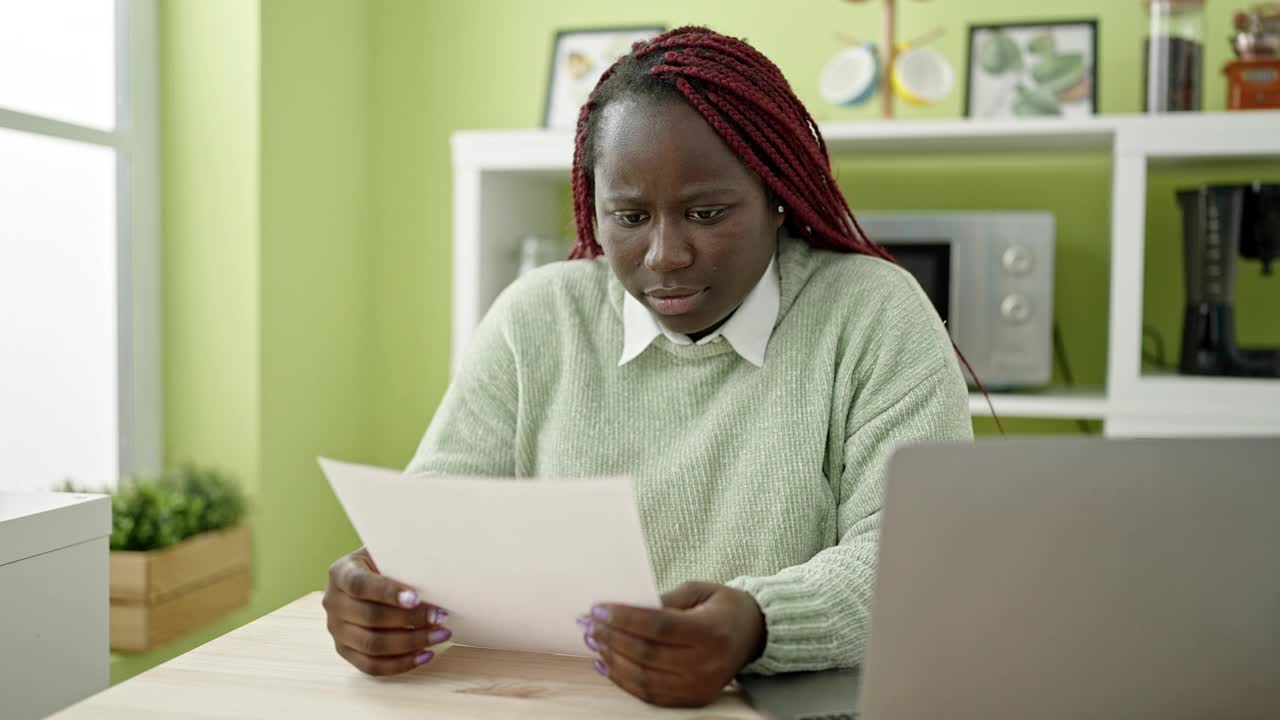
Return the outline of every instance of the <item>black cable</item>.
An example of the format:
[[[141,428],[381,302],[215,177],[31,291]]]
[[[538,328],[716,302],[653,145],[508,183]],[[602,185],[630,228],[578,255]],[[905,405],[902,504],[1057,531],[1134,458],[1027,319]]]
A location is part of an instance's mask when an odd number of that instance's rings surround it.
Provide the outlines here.
[[[1059,323],[1055,319],[1052,325],[1052,344],[1055,361],[1067,387],[1075,388],[1075,380],[1065,350],[1065,343],[1063,339]],[[1076,423],[1082,434],[1095,434],[1087,420],[1077,418]]]

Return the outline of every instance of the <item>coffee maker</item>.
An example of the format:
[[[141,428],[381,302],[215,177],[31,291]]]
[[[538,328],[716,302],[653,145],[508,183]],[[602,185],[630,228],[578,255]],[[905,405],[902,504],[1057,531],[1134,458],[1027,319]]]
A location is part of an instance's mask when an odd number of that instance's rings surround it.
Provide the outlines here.
[[[1180,365],[1182,374],[1201,375],[1280,378],[1280,348],[1240,348],[1236,342],[1234,314],[1237,256],[1260,261],[1263,275],[1272,275],[1272,262],[1280,257],[1280,184],[1253,183],[1245,185],[1215,185],[1179,191],[1177,197],[1183,215],[1185,262],[1186,298]]]

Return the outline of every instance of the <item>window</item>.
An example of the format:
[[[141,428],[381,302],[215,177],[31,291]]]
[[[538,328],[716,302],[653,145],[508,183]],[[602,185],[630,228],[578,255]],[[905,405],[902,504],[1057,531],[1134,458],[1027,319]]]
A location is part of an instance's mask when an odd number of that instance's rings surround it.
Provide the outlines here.
[[[156,244],[157,217],[156,43],[155,0],[0,0],[0,491],[47,490],[67,480],[94,487],[113,486],[122,474],[157,469],[160,457],[160,382]]]

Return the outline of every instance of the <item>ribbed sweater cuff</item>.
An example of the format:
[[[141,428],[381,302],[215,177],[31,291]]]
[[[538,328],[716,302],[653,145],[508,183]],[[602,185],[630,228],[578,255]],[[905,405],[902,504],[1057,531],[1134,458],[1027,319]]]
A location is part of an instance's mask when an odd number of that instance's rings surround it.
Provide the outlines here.
[[[834,626],[831,608],[822,602],[821,594],[800,573],[784,572],[772,576],[758,577],[740,577],[728,582],[728,586],[748,593],[754,598],[765,616],[767,635],[766,647],[762,655],[743,669],[745,673],[770,675],[780,673],[828,668],[838,655],[835,640],[841,635]]]

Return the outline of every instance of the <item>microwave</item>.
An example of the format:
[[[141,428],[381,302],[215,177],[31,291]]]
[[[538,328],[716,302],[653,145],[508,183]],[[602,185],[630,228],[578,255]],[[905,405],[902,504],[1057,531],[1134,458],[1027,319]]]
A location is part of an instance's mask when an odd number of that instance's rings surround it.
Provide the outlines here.
[[[954,342],[971,364],[974,372],[986,387],[997,389],[1048,385],[1052,371],[1055,222],[1052,214],[1044,212],[886,212],[858,214],[858,221],[871,239],[885,248],[915,277],[945,324]]]

